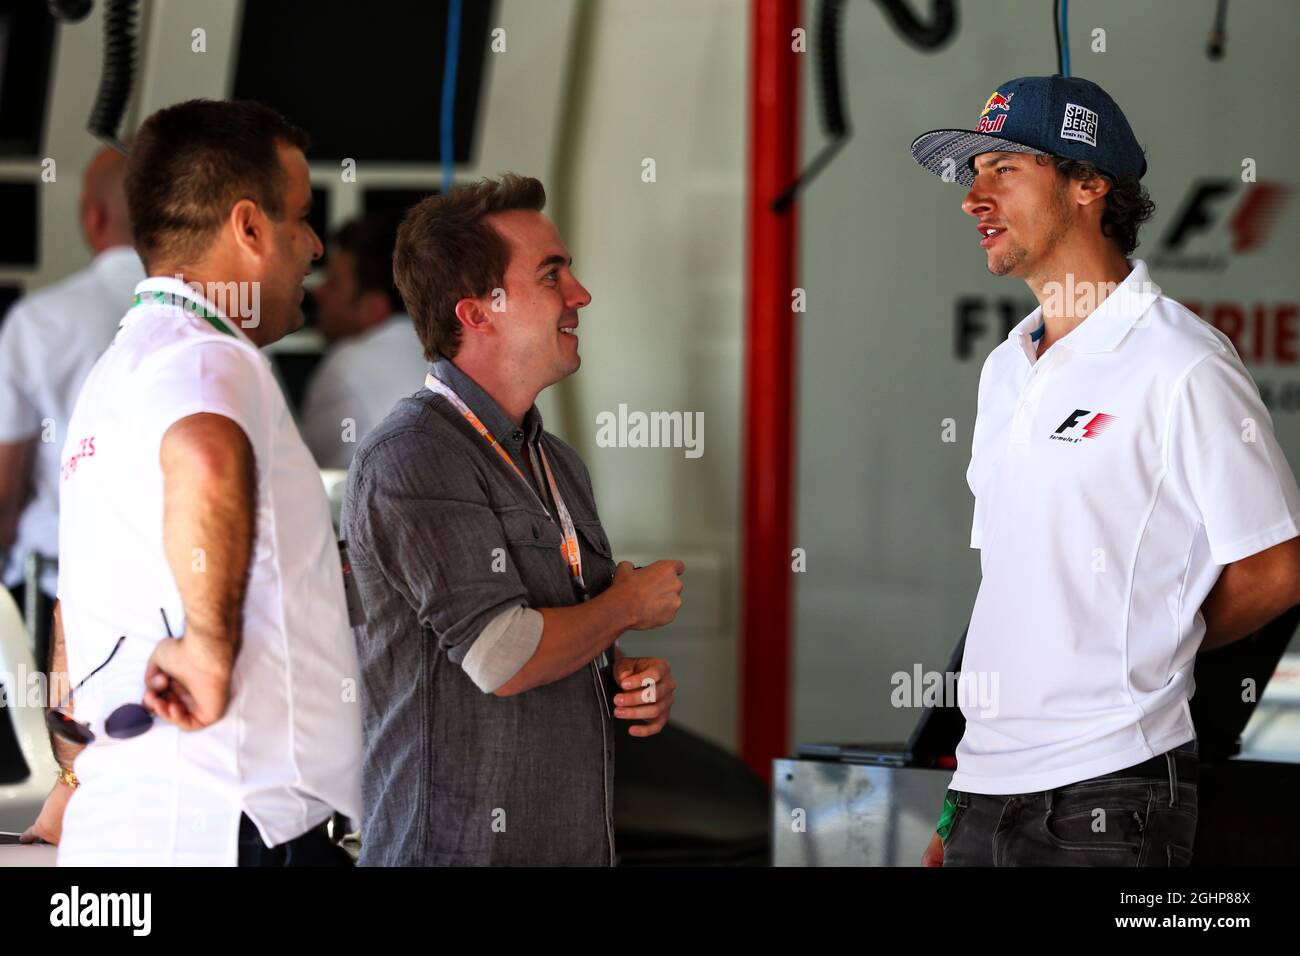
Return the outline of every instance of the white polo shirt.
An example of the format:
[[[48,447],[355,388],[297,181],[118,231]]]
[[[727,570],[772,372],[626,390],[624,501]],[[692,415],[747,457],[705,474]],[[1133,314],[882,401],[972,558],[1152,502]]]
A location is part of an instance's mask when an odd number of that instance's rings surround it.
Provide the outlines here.
[[[5,586],[23,583],[26,556],[33,552],[49,557],[57,556],[58,530],[59,458],[72,408],[86,375],[116,333],[124,302],[129,301],[137,283],[144,279],[144,270],[133,248],[117,245],[98,254],[87,267],[54,284],[26,296],[14,304],[0,327],[0,443],[36,439],[32,470],[33,495],[22,514],[4,572]],[[51,595],[56,589],[56,574],[52,569],[41,577],[41,588]]]
[[[423,348],[409,315],[399,312],[372,329],[334,344],[322,359],[307,388],[300,418],[302,435],[321,468],[348,469],[358,444],[370,430],[386,417],[400,399],[408,397],[419,388],[427,369]],[[344,420],[351,420],[352,426],[345,441]]]
[[[112,344],[90,373],[72,415],[62,468],[59,589],[70,679],[75,684],[107,658],[120,634],[128,637],[111,664],[93,678],[74,700],[76,718],[89,721],[100,736],[74,763],[81,785],[68,804],[59,851],[60,865],[234,865],[241,810],[254,821],[268,846],[283,843],[321,823],[335,810],[360,820],[361,719],[356,685],[358,670],[329,508],[318,470],[300,437],[265,357],[232,319],[226,335],[188,307],[157,300],[153,293],[173,294],[219,315],[217,308],[173,278],[149,278],[136,288],[147,304],[129,309]],[[243,640],[234,671],[231,703],[221,721],[189,734],[159,720],[144,735],[118,742],[102,734],[102,718],[119,704],[142,699],[144,666],[156,642],[166,637],[159,608],[165,609],[174,634],[184,632],[183,606],[163,549],[161,439],[171,423],[204,411],[236,421],[248,437],[256,458],[258,498],[254,549],[244,609]],[[199,572],[206,556],[194,551],[191,565]]]
[[[1023,320],[989,356],[982,370],[968,482],[976,500],[971,546],[979,549],[983,576],[970,622],[963,662],[965,734],[958,748],[953,789],[990,794],[1037,792],[1126,768],[1194,739],[1189,707],[1194,660],[1205,629],[1199,608],[1225,566],[1300,534],[1300,493],[1256,387],[1227,337],[1151,285],[1144,262],[1135,259],[1130,276],[1077,327],[1037,358],[1031,334],[1042,325],[1041,307]]]

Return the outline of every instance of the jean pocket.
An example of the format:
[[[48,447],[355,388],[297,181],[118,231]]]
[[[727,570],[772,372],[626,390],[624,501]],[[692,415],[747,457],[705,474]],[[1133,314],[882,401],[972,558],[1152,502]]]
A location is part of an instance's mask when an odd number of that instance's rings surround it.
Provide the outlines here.
[[[1150,789],[1146,785],[1130,785],[1119,787],[1067,787],[1055,792],[1052,808],[1045,815],[1044,826],[1048,839],[1060,849],[1072,850],[1126,852],[1135,856],[1141,851],[1150,812]]]
[[[1169,867],[1186,867],[1191,865],[1192,857],[1192,850],[1175,844],[1167,844],[1167,862]]]

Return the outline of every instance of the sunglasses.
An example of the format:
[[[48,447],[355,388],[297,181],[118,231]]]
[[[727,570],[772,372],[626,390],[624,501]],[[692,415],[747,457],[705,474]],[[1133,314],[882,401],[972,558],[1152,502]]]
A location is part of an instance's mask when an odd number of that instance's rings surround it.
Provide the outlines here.
[[[71,690],[60,704],[46,713],[46,724],[49,731],[73,743],[87,745],[95,740],[96,736],[87,723],[77,721],[64,710],[71,701],[75,692],[110,663],[126,639],[125,634],[118,639],[108,657]],[[104,729],[108,737],[115,739],[127,739],[140,735],[151,728],[155,716],[141,704],[129,703],[115,708],[105,721]],[[173,636],[164,611],[161,616],[169,638]]]

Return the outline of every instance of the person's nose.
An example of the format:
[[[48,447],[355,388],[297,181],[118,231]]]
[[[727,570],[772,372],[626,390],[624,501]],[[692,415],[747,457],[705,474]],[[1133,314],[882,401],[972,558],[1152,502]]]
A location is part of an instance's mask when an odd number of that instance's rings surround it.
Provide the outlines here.
[[[592,297],[588,290],[575,278],[573,277],[569,291],[567,304],[570,309],[578,309],[586,307],[592,301]]]
[[[313,228],[309,225],[308,227],[313,245],[313,250],[312,261],[317,261],[321,259],[324,253],[323,244]]]
[[[962,203],[962,208],[964,212],[980,219],[993,210],[993,202],[981,185],[981,181],[977,178],[972,185]]]

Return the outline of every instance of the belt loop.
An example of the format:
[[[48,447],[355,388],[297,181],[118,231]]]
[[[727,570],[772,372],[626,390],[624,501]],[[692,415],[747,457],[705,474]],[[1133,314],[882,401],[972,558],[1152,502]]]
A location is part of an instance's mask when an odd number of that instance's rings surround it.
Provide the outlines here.
[[[1045,812],[1050,815],[1052,808],[1053,797],[1054,791],[1049,789],[1044,792]]]
[[[1167,763],[1170,791],[1170,798],[1169,807],[1178,807],[1178,781],[1176,767],[1176,763],[1173,751],[1169,751],[1165,754]]]

